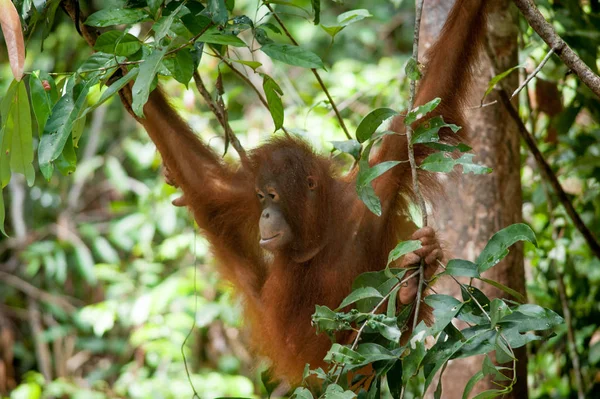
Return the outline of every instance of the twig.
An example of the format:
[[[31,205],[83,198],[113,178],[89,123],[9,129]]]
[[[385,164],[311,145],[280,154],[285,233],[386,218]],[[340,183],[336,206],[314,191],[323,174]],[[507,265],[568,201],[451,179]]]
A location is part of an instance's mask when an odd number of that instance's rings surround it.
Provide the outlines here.
[[[556,32],[551,24],[547,22],[535,5],[532,0],[514,0],[514,2],[520,10],[522,14],[529,24],[547,44],[561,59],[581,80],[588,87],[600,98],[600,77],[593,72]]]
[[[557,268],[553,268],[557,275],[557,289],[559,293],[560,300],[567,329],[567,338],[569,354],[570,355],[578,393],[578,399],[585,399],[585,396],[583,388],[583,380],[581,370],[579,354],[578,354],[575,342],[575,338],[571,313],[564,283],[564,275]],[[552,263],[556,262],[553,258]]]
[[[502,89],[499,93],[500,99],[506,108],[509,114],[515,122],[521,136],[534,156],[537,164],[545,180],[549,182],[576,228],[580,231],[595,256],[600,259],[600,245],[593,234],[585,224],[571,202],[561,185],[556,176],[538,148],[534,137],[527,129],[520,118],[517,111],[511,103],[507,93]]]
[[[337,107],[326,86],[322,80],[318,72],[314,67],[311,70],[318,82],[321,88],[327,97],[334,111],[342,129],[344,133],[348,139],[352,139],[352,138]],[[265,5],[271,12],[273,16],[281,27],[285,34],[290,40],[294,45],[298,46],[298,43],[291,34],[286,27],[283,22],[275,12],[270,3],[265,3]]]
[[[505,107],[507,111],[516,124],[519,132],[533,156],[544,179],[550,183],[560,202],[564,207],[571,220],[575,226],[583,236],[595,256],[600,259],[600,245],[595,237],[583,221],[565,192],[552,169],[543,156],[538,147],[534,136],[528,130],[521,119],[517,111],[513,105],[507,92],[504,88],[501,82],[498,92],[500,101]],[[486,41],[486,49],[494,69],[497,70],[497,61],[495,55],[489,45],[489,41]]]
[[[406,131],[408,151],[408,156],[411,168],[412,182],[413,188],[421,210],[423,227],[427,226],[427,211],[425,203],[419,187],[417,169],[412,142],[412,126],[406,124]],[[416,0],[415,25],[413,39],[413,45],[412,57],[418,65],[418,52],[420,28],[421,18],[424,0]],[[417,327],[422,293],[422,289],[424,277],[424,260],[421,260],[419,268],[419,278],[417,288],[417,293],[413,323],[413,331]],[[416,80],[411,80],[410,85],[410,95],[408,105],[408,111],[413,109],[416,92]]]
[[[203,82],[199,73],[196,69],[193,74],[193,77],[196,87],[206,103],[209,107],[223,128],[226,136],[240,157],[240,159],[244,167],[248,167],[248,159],[245,151],[231,127],[228,120],[228,114],[225,108],[224,104],[214,101]]]
[[[261,102],[269,110],[268,102],[258,88],[254,85],[250,79],[246,76],[230,62],[223,57],[219,54],[215,52],[215,56],[218,58],[226,65],[237,75],[254,91]],[[281,128],[283,132],[287,135],[290,133],[282,126]]]
[[[541,62],[535,69],[522,83],[512,94],[510,98],[514,98],[541,70],[550,58],[554,53],[554,49],[552,48],[551,48]]]
[[[68,312],[74,312],[78,309],[64,298],[54,295],[42,290],[14,275],[1,271],[0,272],[0,280],[25,294],[30,297],[41,302],[47,302],[52,303],[62,308]]]
[[[51,358],[50,352],[47,345],[42,339],[43,329],[40,318],[40,313],[39,308],[34,299],[30,297],[28,301],[28,308],[29,324],[32,331],[32,335],[34,339],[36,356],[39,369],[47,382],[52,381]]]
[[[539,65],[535,69],[521,84],[512,94],[510,97],[511,101],[523,88],[525,88],[530,81],[538,74],[550,58],[553,53],[554,55],[554,50],[555,49],[551,48]],[[493,105],[498,104],[499,100],[495,100],[488,103],[482,104],[478,106],[467,108],[470,109],[478,109]]]
[[[560,268],[556,267],[556,258],[551,259],[550,268],[556,272],[557,282],[557,289],[559,296],[567,330],[567,345],[573,368],[578,394],[578,399],[585,399],[584,387],[580,364],[581,364],[575,341],[575,337],[571,312],[564,282],[564,275]],[[555,242],[563,236],[564,228],[557,232],[553,211],[554,205],[547,186],[543,183],[544,192],[547,199],[547,205],[550,225],[552,226],[552,237]]]

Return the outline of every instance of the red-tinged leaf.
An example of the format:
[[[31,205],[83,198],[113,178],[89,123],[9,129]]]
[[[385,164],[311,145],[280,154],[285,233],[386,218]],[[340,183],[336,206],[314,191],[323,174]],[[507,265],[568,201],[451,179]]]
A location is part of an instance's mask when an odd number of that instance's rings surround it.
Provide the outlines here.
[[[0,23],[7,47],[10,65],[14,76],[18,82],[22,79],[24,70],[25,54],[25,47],[21,24],[19,16],[15,7],[10,0],[0,0]]]

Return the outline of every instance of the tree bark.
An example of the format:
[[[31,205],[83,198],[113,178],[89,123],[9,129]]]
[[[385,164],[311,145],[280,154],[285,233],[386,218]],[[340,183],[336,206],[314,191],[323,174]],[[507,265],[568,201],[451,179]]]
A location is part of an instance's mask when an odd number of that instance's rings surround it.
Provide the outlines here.
[[[464,175],[448,179],[445,185],[447,196],[433,205],[434,222],[444,243],[448,257],[474,261],[494,233],[511,224],[521,222],[522,196],[520,178],[520,141],[518,131],[503,106],[498,105],[466,112],[471,130],[471,146],[478,162],[493,168],[493,173],[488,175]],[[488,37],[495,52],[502,71],[518,64],[517,42],[518,30],[517,9],[507,0],[500,0],[491,5],[488,23]],[[505,260],[485,273],[486,277],[497,281],[525,294],[525,280],[522,245],[514,245]],[[461,398],[466,382],[481,368],[483,356],[473,358],[452,360],[445,372],[442,381],[444,398]],[[453,3],[445,0],[426,0],[422,26],[422,40],[423,52],[435,39]],[[527,362],[525,348],[517,350],[517,382],[512,393],[503,398],[527,398]],[[472,96],[471,106],[478,105],[492,75],[491,61],[482,53],[479,70]],[[460,296],[460,288],[450,279],[442,279],[436,287],[437,292]],[[476,285],[490,297],[502,297],[507,295],[493,287],[481,284]],[[497,387],[486,379],[477,384],[472,394]],[[517,87],[518,74],[511,74],[505,82],[513,89]],[[493,92],[486,101],[493,101],[495,97]]]

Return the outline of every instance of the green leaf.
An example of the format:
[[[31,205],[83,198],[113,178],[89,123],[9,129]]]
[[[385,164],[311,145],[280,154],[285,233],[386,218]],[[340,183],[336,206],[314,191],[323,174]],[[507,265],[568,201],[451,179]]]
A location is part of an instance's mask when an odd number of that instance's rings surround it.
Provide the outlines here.
[[[138,75],[140,69],[136,67],[132,69],[124,76],[119,79],[115,82],[110,85],[102,94],[97,102],[90,107],[86,108],[82,114],[80,118],[84,117],[109,99],[125,86]]]
[[[483,165],[473,163],[473,158],[476,154],[464,154],[456,160],[456,164],[460,165],[462,166],[463,174],[473,173],[476,174],[487,174],[492,172],[492,169]]]
[[[272,374],[270,369],[265,369],[261,374],[261,381],[263,384],[267,393],[268,397],[269,398],[270,398],[275,389],[279,386],[281,382],[274,378]]]
[[[325,356],[324,361],[328,363],[335,362],[345,364],[358,364],[364,362],[365,359],[363,355],[345,346],[343,346],[335,342]]]
[[[496,85],[497,84],[506,77],[511,74],[514,70],[519,69],[523,67],[523,65],[518,65],[516,66],[511,68],[493,77],[489,82],[488,87],[482,98],[481,102],[483,103],[483,101],[491,92]]]
[[[497,322],[505,316],[511,313],[511,311],[505,303],[501,299],[495,298],[490,303],[490,310],[489,314],[491,319],[491,325],[493,329],[496,326]]]
[[[451,172],[456,164],[456,160],[442,152],[437,152],[432,154],[425,158],[419,166],[421,169],[432,172],[438,172],[447,173]]]
[[[368,161],[361,159],[359,171],[356,185],[357,193],[362,201],[364,202],[368,209],[376,215],[380,217],[382,212],[381,208],[381,204],[371,184],[372,181],[401,162],[395,161],[388,161],[380,163],[371,167],[368,166]]]
[[[352,291],[351,294],[346,297],[342,302],[338,308],[338,310],[343,308],[351,304],[363,299],[370,298],[383,298],[380,292],[376,289],[372,287],[363,287]]]
[[[499,364],[503,364],[514,360],[514,356],[511,351],[506,344],[504,339],[498,331],[495,338],[495,345],[494,349],[495,349],[496,360]]]
[[[261,63],[257,61],[252,61],[235,59],[231,59],[227,58],[228,61],[237,63],[245,65],[251,68],[255,71],[256,71],[256,69],[262,66],[262,63]]]
[[[194,35],[197,35],[204,31],[212,22],[210,19],[202,15],[194,15],[191,13],[182,16],[181,21],[184,25],[187,30]]]
[[[492,389],[493,390],[488,390],[480,393],[471,399],[489,399],[501,397],[502,395],[506,393],[506,390]]]
[[[142,9],[131,9],[107,8],[96,12],[89,16],[85,22],[86,25],[97,27],[105,27],[124,24],[127,25],[151,20],[148,14]]]
[[[425,143],[426,146],[435,149],[439,151],[448,152],[452,152],[456,151],[465,152],[472,150],[472,148],[467,145],[463,143],[460,143],[456,146],[433,142],[429,142],[431,143]]]
[[[324,68],[324,65],[321,59],[314,53],[297,46],[273,43],[268,43],[260,47],[262,51],[271,58],[285,63],[290,65],[313,69]]]
[[[271,23],[268,22],[260,25],[260,26],[264,28],[266,28],[277,34],[282,34],[282,31],[275,25]]]
[[[94,49],[101,52],[123,56],[128,56],[134,54],[142,47],[142,43],[133,35],[116,30],[112,30],[106,32],[99,36],[94,46]]]
[[[437,172],[448,173],[452,171],[456,165],[461,165],[464,174],[471,173],[478,174],[491,173],[492,169],[482,165],[474,164],[472,160],[475,154],[463,154],[460,158],[456,159],[442,152],[437,152],[430,155],[423,161],[419,167],[424,170],[432,172]]]
[[[56,167],[60,173],[66,176],[71,174],[75,172],[76,168],[77,160],[76,154],[74,149],[74,145],[73,134],[81,134],[81,130],[82,130],[85,123],[85,118],[81,118],[76,120],[73,127],[72,133],[67,139],[63,148],[61,155],[56,159],[54,163]]]
[[[392,367],[389,371],[387,375],[387,380],[390,393],[393,399],[399,399],[401,395],[403,384],[402,385],[403,377],[403,366],[402,361],[396,361]]]
[[[354,140],[348,140],[344,141],[331,141],[331,143],[336,150],[346,153],[350,154],[354,159],[358,160],[360,157],[361,145],[358,141]]]
[[[320,17],[321,5],[320,0],[311,0],[311,4],[314,12],[314,25],[318,25],[320,22]]]
[[[476,384],[483,379],[484,375],[482,371],[478,371],[477,373],[470,378],[465,387],[463,394],[462,399],[468,399],[469,395],[473,389]]]
[[[338,23],[341,27],[344,27],[351,24],[372,16],[367,9],[354,9],[356,10],[351,10],[338,15],[337,19]]]
[[[534,233],[528,225],[521,223],[517,224],[514,224],[503,229],[496,233],[488,242],[486,246],[479,256],[476,262],[481,273],[489,269],[498,263],[509,253],[508,248],[515,243],[519,241],[529,241],[537,247],[537,241]]]
[[[500,283],[496,281],[484,278],[481,278],[481,280],[511,295],[519,301],[522,302],[527,302],[527,300],[524,295],[507,286]]]
[[[10,163],[10,167],[13,172],[23,174],[26,178],[27,182],[30,187],[33,185],[35,178],[35,171],[33,167],[34,148],[33,145],[31,112],[29,100],[24,80],[21,80],[18,84],[12,100],[8,117],[12,123],[12,129],[8,130],[4,130],[4,134],[12,134],[11,140]]]
[[[48,73],[40,71],[33,71],[29,80],[30,87],[31,103],[38,126],[38,133],[41,134],[44,130],[45,125],[52,111],[54,105],[58,99],[58,92],[53,78]],[[46,82],[46,87],[50,87],[48,91],[44,86],[44,82]]]
[[[404,124],[408,126],[425,116],[430,112],[434,110],[440,104],[441,100],[440,98],[435,98],[427,103],[417,107],[407,113],[406,118],[405,116]]]
[[[233,35],[219,32],[215,30],[216,31],[209,31],[200,36],[197,41],[199,41],[211,44],[229,45],[235,47],[246,47],[246,43],[237,37]]]
[[[155,16],[160,8],[164,1],[165,0],[147,0],[148,7],[152,15]]]
[[[479,278],[478,266],[474,263],[466,260],[457,259],[453,259],[448,262],[445,270],[441,275],[449,275],[457,277],[468,277]]]
[[[223,25],[227,23],[228,17],[228,11],[224,0],[209,0],[207,3],[207,7],[208,15],[215,24],[219,25]]]
[[[322,332],[338,331],[346,329],[350,329],[350,326],[347,326],[344,321],[339,318],[337,313],[325,306],[316,305],[315,312],[312,316],[312,321],[316,328],[317,333]]]
[[[51,115],[46,125],[38,147],[38,159],[42,173],[46,179],[50,179],[53,169],[51,163],[57,159],[62,154],[64,146],[72,131],[74,123],[85,103],[87,94],[90,86],[94,82],[87,82],[84,84],[79,84],[78,90],[72,89],[67,91],[59,100],[54,107]],[[73,98],[75,90],[79,92],[77,99]],[[73,75],[70,82],[74,82],[75,77]]]
[[[461,310],[463,303],[453,297],[448,295],[433,294],[425,297],[425,303],[433,308],[434,323],[430,328],[430,335],[435,335],[444,330],[446,327],[458,313]]]
[[[168,34],[174,21],[176,17],[178,17],[181,10],[186,3],[187,2],[181,2],[179,6],[168,15],[162,17],[153,25],[153,29],[155,33],[154,38],[156,43],[160,43],[163,38]]]
[[[397,112],[389,108],[379,108],[372,111],[364,117],[358,126],[356,132],[356,136],[357,140],[361,143],[367,141],[384,121],[398,114]]]
[[[152,52],[144,61],[139,68],[139,72],[138,77],[133,85],[132,92],[133,99],[132,108],[135,114],[140,117],[144,117],[143,108],[148,99],[153,80],[160,66],[161,61],[166,51],[164,48],[155,48]]]
[[[0,188],[0,230],[4,236],[8,236],[5,231],[5,225],[4,227],[5,219],[5,208],[2,190],[2,188]]]
[[[352,399],[356,397],[355,393],[349,390],[344,391],[343,388],[336,384],[330,384],[327,388],[325,393],[323,397],[325,399]]]
[[[405,241],[399,242],[393,250],[389,252],[388,257],[387,266],[388,268],[390,264],[406,254],[416,251],[422,247],[421,241],[417,240],[409,240]]]
[[[94,269],[95,264],[92,257],[90,250],[82,243],[74,245],[76,261],[76,265],[78,268],[79,272],[86,282],[91,285],[95,285],[97,281]]]
[[[182,49],[176,53],[174,57],[167,58],[163,59],[163,63],[177,81],[187,86],[192,78],[195,68],[194,64],[194,60],[190,49]]]
[[[399,357],[391,351],[380,345],[379,344],[367,342],[359,345],[355,350],[365,358],[364,363],[367,364],[383,360],[394,360]]]
[[[422,75],[420,71],[419,66],[415,58],[411,57],[407,62],[407,63],[405,67],[405,73],[408,78],[413,81],[417,81],[417,80],[421,79]]]
[[[488,318],[481,309],[479,305],[487,312],[489,308],[490,301],[485,294],[475,287],[471,286],[461,286],[461,291],[463,302],[463,306],[456,317],[461,320],[471,324],[477,324],[481,325],[489,322]]]
[[[284,111],[283,104],[281,98],[283,92],[280,87],[269,75],[263,74],[263,87],[269,108],[270,113],[273,119],[275,126],[275,130],[279,129],[283,126],[284,118]]]
[[[406,356],[402,358],[402,366],[403,370],[402,377],[402,382],[405,387],[412,377],[417,374],[423,360],[426,355],[426,351],[422,340],[414,340],[409,347],[410,352]],[[427,328],[424,323],[421,321],[412,336],[418,335],[426,330]]]
[[[335,37],[340,31],[344,29],[344,27],[340,26],[330,26],[320,25],[323,30],[328,34],[330,35],[333,40]]]
[[[293,393],[291,397],[293,399],[314,399],[312,393],[306,388],[302,387],[298,387]]]
[[[428,143],[435,142],[439,141],[438,133],[440,129],[445,128],[449,128],[454,133],[458,132],[461,128],[459,126],[452,124],[446,124],[442,116],[436,116],[424,122],[420,123],[418,127],[415,129],[411,140],[413,144],[422,143]]]
[[[536,331],[541,331],[548,330],[564,323],[564,319],[552,310],[544,308],[538,305],[530,304],[523,304],[513,309],[512,313],[508,314],[501,319],[499,323],[505,323],[514,322],[519,332]]]
[[[10,153],[12,145],[12,132],[14,124],[11,116],[12,112],[12,108],[15,103],[15,97],[17,94],[19,82],[13,79],[9,87],[0,104],[0,117],[2,125],[0,129],[0,138],[2,145],[0,152],[0,170],[1,188],[4,188],[9,183],[11,175],[10,162]]]
[[[371,330],[375,330],[385,338],[390,341],[397,344],[399,341],[401,336],[401,332],[396,322],[395,318],[384,317],[381,320],[377,319],[372,319],[367,321],[367,325]]]

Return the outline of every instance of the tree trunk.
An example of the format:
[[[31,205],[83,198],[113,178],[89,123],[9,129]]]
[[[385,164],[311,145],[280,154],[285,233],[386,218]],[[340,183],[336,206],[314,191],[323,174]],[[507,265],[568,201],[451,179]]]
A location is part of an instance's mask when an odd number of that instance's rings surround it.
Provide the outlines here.
[[[521,222],[522,195],[520,181],[520,141],[518,132],[504,108],[499,104],[467,112],[472,134],[470,144],[478,162],[493,168],[493,173],[488,175],[462,175],[455,179],[448,179],[446,186],[447,197],[433,205],[435,223],[447,251],[448,258],[475,260],[490,238],[494,233],[511,224]],[[488,23],[488,37],[502,71],[518,64],[517,43],[518,27],[516,10],[508,0],[498,0],[491,7]],[[461,398],[466,382],[481,368],[483,356],[466,359],[459,359],[451,361],[443,376],[443,398]],[[522,245],[515,245],[503,262],[486,272],[485,276],[525,294],[525,280]],[[422,40],[423,52],[435,40],[453,3],[445,0],[426,0],[422,23]],[[512,393],[503,398],[527,398],[527,363],[525,347],[517,351],[517,382]],[[473,106],[478,105],[492,75],[491,63],[486,54],[481,54],[481,61],[471,102]],[[436,287],[437,292],[460,296],[460,289],[452,279],[442,279]],[[490,297],[502,297],[507,295],[489,285],[476,285]],[[497,388],[487,379],[477,384],[473,392]],[[515,73],[506,79],[507,86],[516,88],[519,76]],[[496,98],[493,92],[485,101],[490,102]]]

